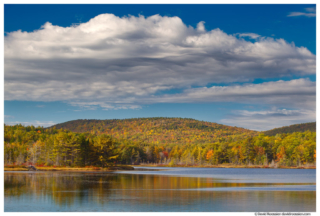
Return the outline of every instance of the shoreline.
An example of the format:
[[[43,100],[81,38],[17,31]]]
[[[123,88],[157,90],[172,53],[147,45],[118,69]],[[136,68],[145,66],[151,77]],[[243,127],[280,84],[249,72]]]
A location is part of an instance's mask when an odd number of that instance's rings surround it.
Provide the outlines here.
[[[119,165],[112,167],[72,167],[43,167],[45,166],[40,167],[36,167],[37,171],[103,171],[103,172],[123,170],[135,170],[133,166],[138,167],[164,167],[162,168],[171,167],[195,168],[234,168],[243,169],[247,168],[252,169],[316,169],[316,166],[276,166],[254,165],[231,165],[227,164],[215,165],[205,165],[199,166],[191,165],[181,165],[171,166],[163,164],[142,164],[138,165]],[[25,167],[17,166],[4,166],[4,171],[29,171],[29,169]]]
[[[165,164],[141,164],[137,165],[120,165],[108,167],[58,167],[50,166],[46,167],[44,166],[36,167],[37,171],[106,171],[129,170],[135,170],[133,166],[138,167],[168,167],[201,168],[237,168],[242,169],[240,168],[273,169],[316,169],[315,165],[290,166],[274,165],[275,166],[267,165],[236,165],[230,164],[208,165],[178,165],[172,166]],[[30,171],[27,167],[21,166],[10,165],[4,166],[4,171]]]
[[[101,167],[36,167],[37,170],[35,171],[104,171],[104,172],[108,171],[127,170],[133,170],[135,169],[131,166],[118,165],[120,166],[108,167],[103,168]],[[5,165],[4,170],[5,171],[32,171],[25,167],[6,167]]]
[[[195,168],[250,168],[269,169],[316,169],[316,166],[277,166],[259,165],[230,165],[226,164],[214,165],[205,165],[199,166],[191,165],[178,165],[172,166],[161,164],[141,164],[139,165],[135,165],[133,166],[140,167],[176,167]]]

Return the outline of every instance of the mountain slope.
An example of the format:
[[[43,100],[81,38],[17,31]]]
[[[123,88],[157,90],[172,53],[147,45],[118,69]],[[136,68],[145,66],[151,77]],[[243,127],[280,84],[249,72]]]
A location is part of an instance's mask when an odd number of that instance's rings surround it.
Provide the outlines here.
[[[86,132],[105,133],[110,134],[116,138],[124,138],[133,141],[151,143],[172,143],[176,144],[201,143],[211,143],[219,141],[219,139],[236,139],[254,136],[258,134],[256,131],[214,123],[182,118],[134,118],[136,119],[110,120],[76,120],[63,123],[52,126],[58,129],[67,129],[74,132]]]
[[[277,128],[270,130],[262,132],[266,135],[270,136],[274,136],[277,134],[289,133],[298,132],[303,132],[308,130],[312,132],[316,132],[316,122],[311,122],[311,123],[293,124],[295,125],[286,126],[279,128]]]

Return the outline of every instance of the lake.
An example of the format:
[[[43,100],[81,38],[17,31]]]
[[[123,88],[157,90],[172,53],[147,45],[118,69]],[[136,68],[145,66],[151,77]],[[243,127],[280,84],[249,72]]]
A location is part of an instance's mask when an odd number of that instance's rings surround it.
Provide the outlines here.
[[[134,167],[139,170],[129,171],[105,172],[92,171],[88,172],[52,172],[48,171],[26,172],[12,171],[4,172],[4,212],[54,212],[59,211],[102,212],[237,212],[316,212],[316,169],[266,169],[202,168],[160,168]]]

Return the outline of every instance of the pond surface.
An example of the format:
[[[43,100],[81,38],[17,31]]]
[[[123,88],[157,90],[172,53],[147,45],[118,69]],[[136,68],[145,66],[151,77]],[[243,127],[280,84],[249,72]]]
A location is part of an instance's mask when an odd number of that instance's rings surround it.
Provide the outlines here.
[[[284,212],[316,212],[316,170],[290,169],[245,169],[203,168],[154,168],[148,171],[139,166],[137,171],[98,172],[17,172],[4,172],[4,211],[9,212],[37,212],[66,211],[93,212],[97,211],[114,212],[196,212]]]

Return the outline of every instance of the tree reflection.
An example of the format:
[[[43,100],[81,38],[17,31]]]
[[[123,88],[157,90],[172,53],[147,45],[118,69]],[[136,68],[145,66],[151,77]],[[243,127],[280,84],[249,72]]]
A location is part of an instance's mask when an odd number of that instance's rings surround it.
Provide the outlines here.
[[[6,172],[4,176],[4,191],[5,197],[15,197],[18,201],[20,196],[27,195],[35,197],[41,200],[50,198],[56,206],[71,206],[75,204],[88,205],[97,205],[101,207],[101,211],[108,211],[109,207],[113,205],[120,205],[120,211],[148,211],[153,208],[174,211],[227,211],[226,208],[230,205],[229,211],[260,211],[274,208],[275,211],[290,211],[290,209],[301,211],[315,211],[315,191],[237,191],[238,188],[251,187],[284,186],[288,184],[284,183],[232,183],[224,182],[220,179],[206,178],[151,175],[137,175],[95,172],[78,173],[76,172],[36,172],[32,173],[22,172],[16,172],[8,173]],[[132,206],[140,207],[132,210]],[[214,190],[223,188],[224,191]],[[299,209],[293,208],[300,205]]]

